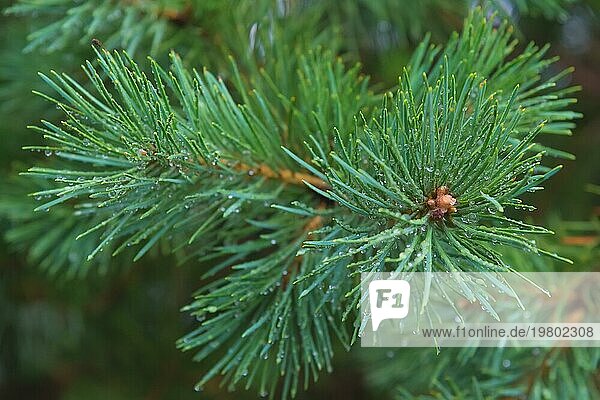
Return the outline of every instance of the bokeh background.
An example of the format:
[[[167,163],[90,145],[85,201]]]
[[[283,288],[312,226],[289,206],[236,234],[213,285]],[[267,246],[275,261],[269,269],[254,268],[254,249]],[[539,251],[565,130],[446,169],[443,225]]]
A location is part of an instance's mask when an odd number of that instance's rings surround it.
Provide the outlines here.
[[[134,264],[112,265],[76,278],[44,269],[39,257],[43,250],[32,248],[19,234],[19,224],[31,210],[31,202],[15,203],[15,197],[24,193],[14,173],[24,170],[44,154],[22,151],[22,146],[40,143],[40,136],[26,127],[44,118],[55,122],[59,116],[55,108],[33,94],[31,90],[44,90],[44,85],[37,75],[37,71],[66,70],[78,77],[78,66],[87,58],[93,57],[90,46],[72,38],[48,51],[53,43],[27,49],[29,33],[59,18],[59,14],[5,13],[0,15],[0,173],[2,181],[0,196],[0,228],[3,233],[0,244],[0,399],[129,399],[256,398],[255,392],[225,393],[214,379],[200,396],[192,387],[206,366],[192,362],[191,354],[183,354],[175,348],[175,341],[192,328],[194,320],[180,310],[199,286],[202,268],[193,264],[176,265],[170,257],[145,258]],[[572,137],[550,137],[544,142],[576,155],[576,161],[564,161],[565,168],[530,200],[539,208],[532,218],[557,229],[558,235],[551,244],[576,258],[576,268],[599,269],[597,232],[600,198],[596,185],[600,184],[600,25],[595,2],[566,1],[566,15],[560,18],[521,14],[510,1],[498,2],[516,24],[521,42],[551,43],[549,54],[560,56],[552,71],[574,66],[575,72],[564,85],[574,84],[583,86],[574,109],[584,114]],[[436,42],[443,42],[449,31],[460,29],[464,14],[462,1],[453,6],[428,9],[415,26],[401,27],[402,19],[374,17],[352,31],[357,36],[355,54],[363,64],[363,71],[382,87],[393,87],[399,72],[425,31],[431,31]],[[300,398],[331,398],[360,399],[391,395],[384,390],[380,391],[369,373],[370,365],[357,346],[349,355],[340,348],[336,355],[333,374],[326,374]],[[171,21],[169,29],[177,29],[186,21]],[[12,1],[0,1],[1,10],[14,5]],[[431,369],[436,366],[436,358],[431,356]],[[194,51],[183,45],[180,51]]]

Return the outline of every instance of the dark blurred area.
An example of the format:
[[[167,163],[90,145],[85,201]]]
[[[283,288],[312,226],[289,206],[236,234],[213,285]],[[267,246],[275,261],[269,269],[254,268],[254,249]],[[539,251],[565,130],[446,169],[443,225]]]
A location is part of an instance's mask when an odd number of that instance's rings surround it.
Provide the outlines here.
[[[59,275],[51,276],[31,265],[22,253],[16,252],[1,238],[0,249],[0,399],[70,400],[75,399],[224,399],[257,398],[255,391],[228,393],[215,378],[200,394],[193,391],[194,384],[207,366],[192,361],[193,354],[179,352],[174,342],[192,328],[194,319],[179,310],[190,302],[191,295],[199,286],[202,269],[192,264],[177,266],[171,258],[144,259],[129,268],[110,270],[103,274],[93,272],[83,279],[68,279]],[[543,192],[534,194],[529,200],[539,208],[534,217],[539,223],[558,216],[567,220],[586,220],[599,211],[600,197],[586,192],[586,184],[600,184],[600,25],[591,5],[574,5],[565,22],[550,22],[541,18],[514,16],[524,42],[551,43],[550,55],[560,55],[560,61],[553,66],[555,71],[570,66],[576,67],[570,83],[583,86],[574,109],[585,114],[572,137],[546,137],[545,144],[576,154],[577,161],[555,160],[566,167],[550,181]],[[52,109],[47,109],[41,100],[31,94],[31,90],[43,85],[35,75],[38,70],[49,70],[53,65],[53,56],[20,52],[26,43],[27,23],[22,18],[1,15],[0,20],[0,54],[31,58],[28,70],[13,71],[6,57],[0,66],[0,138],[0,166],[3,176],[27,162],[32,155],[21,150],[21,146],[38,142],[41,138],[24,127],[42,118],[57,118]],[[332,398],[357,399],[371,398],[364,372],[365,365],[357,362],[358,346],[348,355],[341,347],[337,349],[333,374],[322,374],[318,383],[299,395],[299,399]],[[391,28],[384,24],[375,31],[371,47],[362,53],[365,72],[372,75],[374,81],[390,86],[395,84],[398,72],[409,57],[415,44],[406,45],[394,41],[389,32]],[[22,85],[16,91],[27,98],[28,110],[16,109],[2,93],[9,91],[9,85]],[[73,57],[74,70],[89,54]],[[460,29],[460,21],[451,20],[452,29]]]

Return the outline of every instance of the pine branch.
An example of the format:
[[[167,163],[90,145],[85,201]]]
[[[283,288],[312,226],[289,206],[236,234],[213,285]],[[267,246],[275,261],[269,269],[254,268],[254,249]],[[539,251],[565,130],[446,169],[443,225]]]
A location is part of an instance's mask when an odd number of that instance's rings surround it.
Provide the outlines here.
[[[564,98],[571,91],[553,88],[556,78],[541,82],[539,72],[549,64],[534,46],[507,62],[514,48],[508,26],[496,29],[480,9],[468,17],[463,35],[454,35],[444,50],[429,49],[426,41],[400,79],[398,94],[372,94],[358,67],[348,69],[332,53],[320,49],[309,52],[300,45],[292,50],[277,29],[267,54],[288,54],[288,58],[249,56],[240,67],[233,62],[228,83],[208,71],[188,71],[174,54],[168,70],[151,60],[148,75],[129,56],[96,48],[99,68],[88,62],[84,68],[93,92],[65,74],[41,75],[57,94],[57,98],[42,94],[66,113],[62,125],[45,122],[38,128],[50,145],[31,148],[53,153],[59,159],[29,170],[27,174],[50,181],[51,187],[36,194],[53,197],[37,209],[72,208],[89,225],[78,237],[96,237],[99,241],[88,256],[91,260],[109,246],[115,256],[134,246],[137,260],[159,243],[189,260],[211,263],[205,278],[213,280],[198,291],[195,302],[187,308],[201,320],[198,328],[178,343],[183,350],[198,349],[196,359],[205,359],[219,349],[230,348],[198,384],[222,374],[230,388],[255,385],[272,397],[293,395],[322,369],[330,369],[334,336],[350,347],[359,331],[357,274],[372,271],[513,271],[496,248],[505,246],[569,261],[539,248],[529,235],[552,233],[547,229],[517,220],[508,211],[512,208],[531,208],[520,201],[522,194],[541,189],[540,185],[561,169],[540,167],[542,155],[533,141],[540,132],[568,129],[564,122],[578,116],[563,110],[573,102]],[[469,299],[487,304],[485,292],[472,290]],[[383,97],[383,106],[376,113],[371,105]],[[282,375],[283,385],[278,393],[276,375]],[[550,130],[537,122],[540,118],[549,120]]]
[[[413,89],[414,76],[406,72],[402,78],[397,96],[384,104],[380,116],[368,122],[347,137],[338,137],[331,152],[314,142],[310,145],[315,169],[326,177],[331,189],[327,190],[311,187],[315,192],[346,208],[347,213],[336,215],[337,232],[327,230],[328,237],[305,241],[305,247],[319,251],[324,249],[333,250],[334,256],[326,258],[312,274],[326,276],[329,268],[347,268],[351,275],[382,271],[514,271],[497,250],[501,246],[512,247],[528,253],[541,254],[572,263],[567,259],[539,248],[529,237],[533,234],[550,234],[549,230],[515,220],[508,213],[508,208],[526,208],[519,199],[524,193],[542,189],[539,185],[559,171],[560,166],[551,169],[539,168],[543,153],[534,152],[534,139],[543,128],[543,124],[536,126],[527,118],[527,112],[519,105],[519,86],[513,87],[511,96],[504,95],[508,91],[501,80],[494,92],[489,93],[487,82],[502,76],[476,63],[463,62],[463,54],[481,54],[480,47],[487,48],[505,34],[486,27],[491,23],[476,13],[466,21],[465,34],[442,55],[436,68]],[[493,312],[485,294],[469,283],[466,296]],[[353,286],[346,315],[352,315],[352,308],[359,304],[358,286]],[[496,51],[501,61],[513,47],[505,40],[505,47]],[[528,87],[539,78],[524,73],[522,85]],[[455,61],[449,56],[454,46],[460,48]],[[492,75],[488,78],[479,76],[478,68]]]
[[[499,400],[509,398],[522,398],[530,400],[539,400],[547,398],[576,398],[589,399],[596,398],[599,394],[596,379],[596,373],[600,360],[600,353],[595,349],[576,348],[570,349],[509,349],[446,349],[436,358],[436,368],[431,365],[433,357],[427,349],[411,349],[410,356],[394,353],[389,357],[380,357],[376,360],[371,360],[370,365],[380,365],[377,369],[370,374],[373,378],[385,376],[391,377],[394,381],[386,384],[396,387],[396,399],[420,400],[481,399]],[[423,371],[423,375],[414,380],[414,368]],[[383,374],[383,367],[387,372]]]
[[[39,49],[49,52],[62,50],[78,42],[88,44],[95,37],[102,37],[106,44],[112,47],[124,47],[133,54],[139,45],[147,45],[152,53],[156,53],[167,35],[172,40],[179,35],[168,23],[181,24],[188,11],[186,7],[179,4],[173,5],[168,1],[149,2],[145,1],[132,1],[94,0],[81,3],[67,0],[48,2],[34,2],[22,1],[7,9],[7,13],[14,15],[58,15],[60,18],[54,18],[52,23],[47,24],[30,34],[29,38],[30,42],[26,49],[28,51]],[[104,39],[105,34],[111,35]]]
[[[108,247],[115,256],[132,246],[141,246],[134,259],[138,259],[160,241],[167,241],[174,252],[184,248],[188,259],[219,260],[207,273],[207,277],[228,272],[229,280],[220,282],[226,301],[214,303],[217,292],[211,291],[206,304],[199,299],[191,308],[202,314],[207,307],[220,315],[227,312],[233,293],[245,294],[239,302],[247,302],[249,312],[260,310],[259,315],[279,315],[288,319],[283,330],[266,331],[271,322],[256,331],[252,338],[264,337],[268,333],[279,341],[284,354],[304,348],[295,361],[267,361],[262,379],[271,378],[273,369],[289,372],[283,393],[295,393],[299,378],[306,379],[324,367],[330,369],[331,347],[328,331],[341,338],[346,337],[333,316],[338,306],[326,304],[327,295],[319,296],[317,291],[299,302],[304,287],[285,283],[311,268],[320,256],[298,257],[302,241],[317,224],[322,201],[299,183],[302,178],[318,185],[322,180],[297,167],[281,146],[300,148],[298,127],[329,126],[350,120],[370,98],[356,70],[344,71],[340,60],[330,61],[326,53],[313,54],[300,63],[309,72],[314,68],[329,71],[329,78],[310,87],[318,112],[308,121],[282,93],[273,97],[278,103],[243,90],[248,103],[238,106],[224,83],[206,71],[187,73],[175,55],[171,71],[162,70],[156,63],[152,63],[153,78],[149,80],[129,58],[100,50],[99,65],[111,80],[115,91],[110,91],[94,66],[88,62],[85,68],[99,95],[93,95],[67,76],[53,73],[51,78],[42,76],[61,96],[60,100],[47,97],[66,113],[67,119],[60,127],[46,121],[38,130],[55,145],[31,148],[54,154],[67,163],[63,168],[31,168],[27,174],[50,180],[54,187],[35,194],[55,198],[38,206],[53,215],[55,207],[70,206],[80,215],[95,217],[77,238],[99,237],[99,242],[87,258],[97,257]],[[301,216],[270,207],[273,202],[289,204],[293,201],[314,205],[314,211]],[[255,340],[253,345],[237,344],[246,364],[267,351]],[[245,331],[254,314],[249,314],[236,325],[222,325],[229,333],[220,337],[223,342],[231,335]],[[287,338],[298,326],[313,331],[313,338],[302,334],[293,342]],[[184,347],[191,348],[206,344],[200,329]],[[286,124],[270,115],[279,112],[290,114],[294,120]],[[274,297],[287,306],[285,310],[272,310]],[[308,96],[308,86],[300,86],[295,98]],[[322,319],[314,319],[314,309],[323,308]],[[249,268],[261,279],[248,281]],[[232,379],[232,386],[240,379],[240,371]],[[208,354],[214,347],[201,349],[200,354]],[[352,97],[340,96],[352,89]],[[322,143],[328,142],[323,130]],[[303,105],[312,108],[306,100]]]
[[[21,0],[6,11],[10,14],[36,17],[54,15],[53,21],[31,32],[27,50],[42,49],[48,52],[58,51],[71,46],[76,42],[88,44],[92,38],[100,38],[110,48],[124,48],[132,57],[139,47],[150,54],[158,54],[169,47],[162,44],[167,43],[172,47],[184,43],[191,44],[190,35],[194,38],[197,46],[200,37],[236,47],[229,39],[230,34],[218,35],[220,28],[240,23],[246,28],[253,24],[258,25],[265,15],[285,19],[286,26],[299,20],[310,21],[310,26],[313,30],[319,26],[329,26],[327,37],[333,39],[332,31],[344,31],[344,47],[355,50],[365,46],[364,37],[374,37],[369,43],[369,47],[377,51],[418,40],[433,27],[437,29],[437,37],[442,37],[460,21],[474,5],[480,5],[490,12],[498,12],[504,18],[516,20],[520,14],[536,16],[540,15],[550,20],[562,20],[567,16],[566,9],[577,0],[519,0],[510,4],[496,0],[488,0],[477,2],[462,0],[450,7],[442,0],[433,0],[405,3],[392,0],[347,2],[340,6],[338,1],[330,0],[314,2],[260,0],[255,2],[249,7],[242,2],[224,0],[216,3],[199,0],[176,1],[168,0],[152,1],[130,0],[125,1],[107,0],[94,0],[81,3],[70,0],[63,0],[50,2]],[[237,39],[245,39],[246,33]],[[210,46],[205,46],[205,50],[210,50]]]
[[[465,399],[481,398],[488,399],[525,398],[531,400],[540,400],[547,397],[566,398],[595,398],[598,394],[597,370],[600,365],[600,354],[588,348],[461,348],[445,348],[438,353],[433,349],[405,349],[401,351],[386,349],[363,351],[359,353],[361,361],[369,366],[366,380],[376,393],[382,391],[395,393],[395,399]],[[533,257],[529,254],[510,248],[502,251],[502,258],[508,263],[519,266],[519,272],[530,271],[544,272],[564,270],[563,263],[547,258]],[[544,242],[548,247],[560,249],[573,255],[575,263],[568,271],[594,269],[597,258],[580,248],[576,249],[561,245],[561,236],[570,230],[562,231],[557,229],[557,236],[547,236]],[[563,224],[555,221],[550,225],[559,227]],[[597,301],[593,296],[587,300],[592,304]],[[415,370],[424,372],[415,375]]]
[[[444,48],[430,44],[427,38],[414,53],[408,68],[411,86],[417,98],[423,95],[427,87],[423,83],[422,74],[426,74],[430,83],[438,80],[447,68],[449,74],[456,76],[458,88],[469,78],[469,73],[474,72],[478,74],[476,81],[485,83],[499,100],[500,108],[506,104],[512,106],[512,112],[522,108],[522,114],[514,136],[519,139],[526,135],[533,125],[544,122],[540,132],[562,135],[571,135],[571,131],[574,126],[573,120],[581,117],[582,114],[564,109],[577,102],[571,95],[581,89],[577,86],[569,87],[561,87],[561,80],[572,72],[572,68],[565,69],[548,78],[542,80],[542,73],[557,61],[557,58],[544,59],[548,46],[539,47],[533,43],[529,43],[521,53],[515,55],[515,49],[518,43],[512,36],[513,27],[504,20],[497,28],[492,22],[496,17],[492,16],[490,21],[481,18],[481,14],[475,11],[465,22],[465,28],[462,34],[454,34]],[[553,156],[572,159],[573,155],[536,144],[534,149]],[[516,96],[513,102],[507,102],[512,95]]]
[[[0,216],[11,223],[5,233],[6,240],[16,249],[26,253],[28,261],[46,271],[49,275],[67,278],[82,277],[93,272],[105,275],[109,270],[125,269],[133,255],[129,252],[126,256],[117,258],[111,256],[112,248],[90,261],[85,260],[103,239],[101,232],[96,232],[78,240],[77,236],[102,221],[102,216],[88,213],[83,215],[76,212],[68,205],[56,206],[51,213],[41,215],[31,212],[43,198],[48,199],[52,195],[42,195],[33,191],[41,192],[52,187],[49,183],[41,179],[25,179],[15,177],[2,183],[5,195],[0,202]]]
[[[293,137],[281,138],[272,135],[285,127],[269,114],[279,106],[284,112],[299,115],[298,125],[306,127],[295,108],[286,101],[284,105],[270,104],[257,94],[251,99],[254,103],[238,107],[223,83],[207,72],[194,74],[194,79],[184,71],[180,61],[174,57],[173,72],[165,72],[153,63],[154,84],[150,83],[131,61],[105,53],[100,55],[101,66],[113,80],[122,104],[109,92],[94,67],[89,63],[85,69],[102,97],[96,98],[68,77],[53,74],[54,81],[44,77],[68,103],[52,100],[67,113],[68,119],[62,128],[46,122],[44,128],[35,128],[58,145],[34,149],[56,153],[59,157],[78,163],[77,169],[56,170],[51,168],[31,169],[31,174],[69,184],[39,194],[59,197],[39,207],[43,209],[86,195],[94,201],[83,204],[88,211],[109,215],[102,224],[91,227],[91,231],[108,228],[113,224],[119,227],[110,235],[112,239],[130,236],[129,243],[154,243],[176,224],[195,238],[203,232],[191,229],[195,224],[205,229],[217,227],[219,219],[210,217],[215,209],[223,209],[223,217],[227,217],[247,202],[260,202],[261,206],[257,213],[265,212],[262,203],[275,201],[280,196],[309,203],[313,197],[303,188],[282,192],[283,185],[307,180],[322,187],[322,180],[300,170],[280,148],[286,139],[289,146],[299,148]],[[333,117],[339,122],[345,107],[360,107],[365,102],[331,104],[336,113],[317,116],[313,121],[330,126],[334,123],[326,119]],[[211,196],[221,203],[191,217],[189,209],[196,203],[211,201]],[[171,105],[163,79],[171,86],[181,108],[177,110]],[[337,83],[340,89],[354,81],[347,79]],[[203,212],[215,226],[204,226]],[[141,257],[149,247],[144,246],[136,258]],[[344,72],[338,68],[335,74],[340,77]],[[323,86],[324,93],[329,93],[329,87]],[[315,63],[328,61],[314,58]],[[284,130],[294,133],[298,128]],[[198,194],[198,184],[204,191]],[[188,221],[184,227],[180,220]],[[124,66],[127,61],[131,69]],[[361,89],[365,97],[364,84]]]

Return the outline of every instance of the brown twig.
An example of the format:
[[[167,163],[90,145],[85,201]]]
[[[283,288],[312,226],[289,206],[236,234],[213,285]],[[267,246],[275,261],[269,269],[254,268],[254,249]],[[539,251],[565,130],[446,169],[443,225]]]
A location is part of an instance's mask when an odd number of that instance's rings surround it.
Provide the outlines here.
[[[154,13],[157,17],[166,19],[178,25],[182,25],[188,22],[192,11],[192,6],[187,2],[184,7],[180,8],[169,7],[159,8]],[[147,8],[142,6],[140,0],[124,0],[123,2],[127,5],[141,8],[143,12],[148,12]]]
[[[599,242],[600,240],[599,236],[587,235],[578,236],[572,235],[574,236],[567,236],[561,239],[564,244],[582,246],[593,245]]]
[[[278,179],[286,183],[297,185],[304,185],[305,181],[316,187],[325,190],[330,189],[330,186],[323,180],[313,175],[307,173],[294,171],[288,169],[274,170],[266,164],[261,164],[256,167],[252,167],[242,163],[238,163],[233,166],[237,170],[255,174],[272,179]]]
[[[256,166],[251,166],[240,162],[221,159],[220,161],[224,166],[246,173],[250,176],[261,176],[270,179],[280,180],[281,181],[288,184],[299,185],[305,186],[304,182],[307,182],[316,187],[323,190],[327,190],[331,188],[329,184],[321,179],[315,176],[305,172],[300,172],[284,169],[275,170],[264,163],[262,163]],[[203,159],[199,159],[202,165],[207,165]],[[215,168],[219,168],[219,166],[215,164]]]

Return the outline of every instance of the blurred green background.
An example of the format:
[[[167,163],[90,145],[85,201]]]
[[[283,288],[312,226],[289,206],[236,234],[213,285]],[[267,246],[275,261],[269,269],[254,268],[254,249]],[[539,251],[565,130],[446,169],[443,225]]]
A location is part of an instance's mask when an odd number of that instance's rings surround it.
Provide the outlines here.
[[[175,341],[192,328],[194,321],[180,310],[199,286],[202,269],[192,264],[176,265],[172,259],[159,257],[101,272],[93,271],[81,279],[70,279],[62,275],[51,276],[39,268],[28,253],[3,237],[0,246],[0,399],[129,399],[256,398],[255,392],[228,393],[218,387],[218,380],[213,380],[201,395],[193,391],[194,383],[205,369],[205,365],[193,363],[191,354],[183,354],[175,348]],[[591,221],[600,214],[599,197],[586,190],[588,184],[600,184],[600,28],[594,4],[575,3],[568,6],[568,17],[560,22],[537,17],[515,15],[521,37],[541,43],[551,43],[550,54],[561,56],[553,71],[574,65],[571,84],[583,85],[574,110],[584,113],[573,137],[550,137],[545,143],[575,154],[577,161],[566,161],[564,170],[548,183],[545,191],[535,194],[530,201],[540,209],[533,216],[537,222],[548,222],[561,228],[555,246],[573,243],[578,246],[567,251],[573,254],[589,254],[575,268],[598,269],[600,262],[588,251],[599,243],[595,233],[586,230],[572,233],[563,221]],[[90,47],[76,45],[54,53],[35,50],[23,53],[34,18],[2,14],[0,21],[0,165],[4,183],[1,195],[6,200],[14,184],[9,176],[26,169],[31,159],[45,155],[22,151],[21,146],[40,143],[40,137],[25,127],[44,118],[52,121],[58,118],[57,111],[30,92],[45,87],[35,73],[71,65],[75,75],[81,62],[93,56]],[[355,399],[372,398],[377,391],[367,372],[370,366],[356,346],[350,355],[338,348],[333,374],[326,374],[300,398],[334,398]],[[380,29],[367,33],[360,54],[364,72],[385,87],[394,85],[398,73],[418,41],[418,37],[401,40],[390,34],[394,26],[378,25]],[[446,27],[424,24],[424,29],[437,32],[436,42],[450,29],[460,29],[461,18],[447,18]],[[10,218],[3,218],[0,226],[5,233],[16,225]],[[0,201],[3,216],[12,213],[7,201]],[[432,349],[422,349],[430,354],[431,369],[437,363]],[[3,10],[13,2],[0,1]]]

